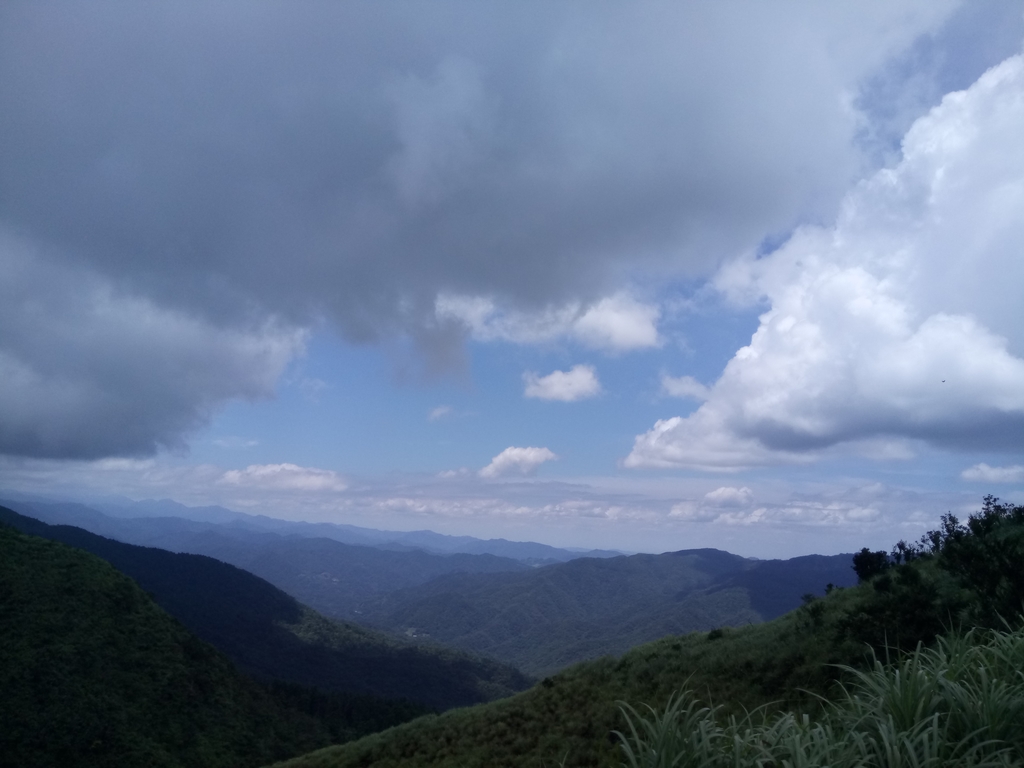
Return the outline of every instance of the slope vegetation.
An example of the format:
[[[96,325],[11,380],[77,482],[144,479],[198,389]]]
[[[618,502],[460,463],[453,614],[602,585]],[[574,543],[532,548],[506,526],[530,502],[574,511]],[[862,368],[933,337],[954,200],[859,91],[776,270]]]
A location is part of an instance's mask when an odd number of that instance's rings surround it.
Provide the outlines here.
[[[259,577],[212,558],[120,543],[71,526],[51,526],[0,507],[0,520],[29,533],[78,547],[98,555],[138,582],[159,605],[197,635],[222,651],[243,670],[261,679],[292,682],[328,691],[353,692],[410,700],[439,710],[497,699],[527,687],[530,680],[511,667],[452,650],[410,645],[370,630],[328,620]],[[383,705],[364,700],[363,708]],[[415,707],[404,706],[406,711],[415,712]]]
[[[419,586],[395,591],[366,606],[361,618],[371,625],[430,639],[509,662],[536,676],[549,675],[575,662],[610,654],[620,654],[635,646],[664,636],[725,626],[740,626],[774,618],[800,605],[803,593],[821,593],[828,582],[841,587],[856,583],[850,556],[808,556],[785,561],[754,561],[714,549],[700,549],[661,554],[599,559],[583,558],[522,573],[449,574]]]
[[[328,736],[314,719],[280,706],[261,688],[238,673],[225,657],[191,634],[159,608],[135,583],[98,557],[0,525],[0,764],[15,766],[226,766],[256,765],[328,743]]]
[[[440,768],[455,765],[471,768],[494,766],[619,766],[617,742],[611,731],[624,727],[616,701],[663,703],[673,692],[686,686],[715,703],[727,703],[734,713],[778,700],[797,706],[814,706],[803,690],[826,693],[834,675],[826,663],[858,660],[862,650],[834,649],[813,631],[813,620],[803,609],[772,622],[740,628],[668,638],[634,649],[617,660],[607,657],[578,665],[545,679],[531,690],[502,701],[424,718],[341,747],[329,748],[285,763],[290,768],[352,768],[372,765],[376,768]],[[822,602],[835,602],[848,596],[834,592]]]
[[[616,702],[660,704],[684,688],[711,705],[721,705],[720,715],[744,717],[745,711],[764,706],[766,715],[786,710],[816,718],[832,707],[819,697],[844,696],[837,684],[846,664],[853,671],[870,669],[876,656],[884,658],[931,643],[949,628],[1017,626],[1024,601],[1024,506],[1005,505],[988,496],[982,510],[964,523],[947,514],[941,527],[913,546],[900,541],[891,553],[863,550],[854,558],[862,584],[809,599],[798,609],[765,624],[667,638],[634,649],[617,660],[605,658],[575,666],[510,699],[421,719],[340,747],[329,748],[285,763],[290,768],[349,768],[372,765],[376,768],[440,768],[444,766],[619,766],[619,739],[612,732],[627,727]],[[892,690],[911,713],[936,704],[918,684],[923,679],[914,673]],[[980,674],[981,706],[1006,689]],[[1024,712],[1019,700],[1006,720],[1016,729]],[[906,738],[929,738],[930,718]],[[915,764],[970,764],[966,761],[924,761]],[[734,765],[756,765],[745,759]],[[1009,665],[1019,671],[1019,659]]]
[[[51,524],[70,524],[122,542],[212,557],[251,572],[327,616],[349,621],[360,620],[360,610],[364,602],[395,590],[420,584],[451,572],[480,573],[530,570],[521,560],[487,554],[436,554],[404,546],[388,549],[347,544],[326,537],[289,534],[294,529],[321,531],[325,526],[301,526],[280,521],[281,531],[261,530],[236,520],[220,523],[199,521],[173,517],[115,518],[79,504],[51,504],[32,502],[9,502],[11,508]]]
[[[414,531],[390,542],[393,550],[347,544],[314,535],[282,535],[286,530],[351,536],[349,527],[290,523],[217,510],[190,510],[168,501],[143,506],[154,515],[176,510],[214,517],[219,523],[171,517],[115,518],[80,505],[25,502],[19,508],[48,521],[74,521],[102,535],[137,544],[207,555],[252,572],[328,617],[367,626],[418,642],[437,643],[511,664],[534,676],[545,676],[579,661],[623,652],[636,645],[668,635],[723,626],[738,626],[770,619],[796,607],[804,593],[820,593],[828,582],[841,587],[852,583],[851,556],[812,556],[782,561],[756,561],[709,549],[650,555],[582,558],[535,568],[519,560],[487,554],[434,554],[402,545],[406,541],[424,546],[493,546],[510,542],[481,542]],[[540,545],[519,544],[502,550],[534,558],[554,555]]]

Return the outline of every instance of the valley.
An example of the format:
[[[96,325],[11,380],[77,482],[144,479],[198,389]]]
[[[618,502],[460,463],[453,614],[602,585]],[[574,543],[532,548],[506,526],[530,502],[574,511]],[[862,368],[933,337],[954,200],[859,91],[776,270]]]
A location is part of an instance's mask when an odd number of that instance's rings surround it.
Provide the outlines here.
[[[529,543],[491,543],[462,537],[463,548],[520,552],[524,560],[488,553],[424,551],[381,536],[377,546],[349,544],[319,535],[328,532],[351,537],[351,531],[339,526],[297,524],[253,518],[226,510],[202,511],[205,521],[180,517],[114,517],[81,505],[7,502],[52,523],[68,523],[123,542],[212,557],[253,573],[327,617],[389,632],[392,636],[449,646],[516,666],[528,674],[542,677],[578,662],[608,654],[619,655],[633,646],[669,635],[728,626],[740,626],[771,619],[799,606],[803,594],[822,594],[826,585],[849,586],[855,582],[850,555],[809,556],[787,560],[752,560],[717,550],[687,550],[657,555],[613,555],[604,551],[599,558]],[[562,562],[550,556],[546,565],[535,564],[539,552],[561,552]],[[165,504],[143,507],[145,512],[176,510]],[[434,542],[447,537],[427,537],[420,531],[417,536]],[[178,506],[178,513],[198,515]],[[361,529],[363,541],[371,537]]]
[[[144,755],[149,764],[260,765],[287,756],[290,768],[419,767],[558,764],[568,766],[617,766],[624,703],[660,705],[682,690],[715,706],[715,718],[763,707],[772,718],[803,711],[807,729],[830,713],[827,702],[854,670],[869,668],[878,653],[897,654],[937,642],[952,615],[969,627],[996,627],[1024,594],[1024,509],[987,497],[983,509],[963,525],[952,515],[919,543],[899,542],[893,551],[760,562],[713,550],[572,560],[544,566],[469,573],[453,570],[414,585],[376,594],[377,608],[366,616],[391,634],[327,618],[256,575],[212,558],[113,541],[78,527],[46,523],[5,508],[0,511],[4,551],[5,628],[6,700],[21,765],[44,765],[55,753],[91,755],[85,743],[104,745],[111,756]],[[143,707],[188,709],[186,730],[154,731],[119,709],[137,697],[130,685],[143,685],[157,696]],[[179,703],[144,677],[167,665],[218,680],[202,684],[202,707]],[[39,742],[43,722],[72,718],[86,705],[99,714],[50,748]],[[177,648],[221,671],[191,671],[172,660]],[[59,696],[27,704],[37,682]],[[40,631],[62,639],[63,657],[45,641],[35,648]],[[139,636],[124,610],[151,617]],[[120,723],[110,736],[90,736],[103,720]],[[50,657],[63,659],[56,679],[39,666]],[[411,619],[423,630],[414,643],[401,630]],[[96,760],[82,765],[118,764],[97,746]],[[272,721],[274,737],[245,741]],[[521,672],[498,659],[519,654]],[[219,750],[220,758],[195,758],[196,750]],[[231,725],[229,730],[204,724],[206,717]],[[230,699],[232,715],[217,712]],[[99,682],[107,668],[113,685]],[[103,638],[123,626],[117,640]]]

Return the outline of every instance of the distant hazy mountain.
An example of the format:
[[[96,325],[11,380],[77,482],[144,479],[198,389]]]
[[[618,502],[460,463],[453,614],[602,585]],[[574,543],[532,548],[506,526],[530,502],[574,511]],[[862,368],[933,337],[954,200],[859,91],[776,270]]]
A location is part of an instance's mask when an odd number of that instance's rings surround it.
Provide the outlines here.
[[[427,639],[508,662],[531,674],[544,675],[587,658],[621,653],[638,644],[668,635],[764,621],[799,606],[804,593],[821,593],[829,582],[841,587],[855,583],[851,555],[803,557],[785,561],[755,561],[712,549],[676,553],[575,559],[534,568],[521,560],[490,554],[435,554],[392,539],[387,547],[349,545],[330,538],[287,534],[296,524],[249,516],[217,523],[166,517],[116,518],[78,505],[19,502],[25,512],[51,522],[71,522],[106,536],[133,543],[207,555],[248,570],[323,613],[412,638]],[[469,548],[477,540],[459,541],[457,537],[437,537],[443,542]],[[411,541],[429,540],[437,534],[409,534]],[[153,512],[173,509],[161,501]]]
[[[445,535],[426,530],[406,532],[378,530],[343,524],[284,521],[265,516],[240,513],[219,506],[189,507],[169,499],[134,501],[127,499],[112,499],[90,506],[111,516],[126,518],[153,517],[174,517],[202,522],[231,523],[255,530],[313,538],[327,538],[349,544],[389,548],[416,548],[438,553],[489,554],[521,560],[534,564],[564,562],[580,557],[613,557],[624,553],[610,550],[563,549],[533,542],[515,542],[502,539],[482,540],[474,537]]]
[[[213,558],[121,543],[72,526],[51,526],[0,506],[0,521],[25,532],[84,549],[106,560],[139,583],[159,605],[197,635],[222,651],[244,670],[260,678],[284,680],[329,690],[358,692],[417,701],[439,709],[473,704],[510,694],[527,687],[530,681],[512,667],[469,656],[463,652],[409,645],[361,627],[329,621],[264,580]]]
[[[851,555],[801,557],[783,561],[754,561],[711,548],[654,555],[637,555],[608,559],[579,559],[526,572],[443,576],[419,586],[398,590],[365,607],[363,619],[371,625],[440,642],[507,661],[533,675],[547,675],[576,662],[608,654],[621,654],[633,646],[672,634],[754,623],[771,619],[799,606],[804,593],[822,594],[827,583],[845,587],[856,583]]]
[[[334,618],[358,620],[362,604],[397,589],[421,584],[449,572],[469,572],[523,571],[531,568],[524,561],[487,554],[437,554],[410,547],[384,548],[350,545],[332,539],[307,537],[253,528],[249,520],[215,523],[172,517],[117,518],[79,504],[2,501],[15,510],[48,523],[78,526],[97,534],[128,543],[213,557],[254,573],[313,608]]]

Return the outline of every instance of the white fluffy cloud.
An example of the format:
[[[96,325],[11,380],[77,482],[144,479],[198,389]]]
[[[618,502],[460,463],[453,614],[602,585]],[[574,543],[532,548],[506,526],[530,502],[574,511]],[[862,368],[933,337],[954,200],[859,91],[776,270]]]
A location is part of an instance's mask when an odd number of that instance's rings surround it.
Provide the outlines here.
[[[543,463],[557,459],[557,455],[545,447],[508,447],[493,458],[491,462],[477,473],[483,478],[493,478],[514,473],[526,475],[532,473]]]
[[[585,344],[594,348],[618,351],[654,347],[661,344],[656,327],[661,311],[655,306],[641,303],[626,294],[619,293],[601,300],[588,309],[572,323],[572,334]]]
[[[700,500],[679,502],[673,505],[669,515],[671,518],[693,522],[709,522],[718,520],[725,515],[735,519],[741,518],[748,522],[756,522],[763,517],[764,510],[749,510],[753,503],[753,493],[750,488],[725,486],[706,493]]]
[[[718,507],[740,507],[749,505],[753,499],[753,493],[751,489],[747,487],[738,488],[729,486],[725,486],[714,490],[706,494],[704,498],[709,503]]]
[[[568,371],[556,371],[542,377],[532,372],[525,373],[523,377],[525,385],[524,396],[530,398],[571,402],[596,396],[601,392],[601,386],[593,366],[579,364],[574,366]]]
[[[702,401],[707,400],[710,392],[709,388],[690,376],[673,377],[663,374],[661,381],[661,391],[665,394],[673,397],[686,398]]]
[[[679,502],[673,505],[669,517],[683,522],[712,523],[728,526],[758,526],[762,528],[780,526],[859,526],[883,519],[883,508],[893,506],[891,500],[879,498],[880,494],[870,488],[853,490],[845,494],[846,498],[792,498],[777,500],[763,504],[757,503],[751,488],[726,486],[706,493],[702,498]]]
[[[588,306],[577,301],[537,311],[503,310],[493,299],[445,294],[439,295],[435,303],[435,313],[440,320],[454,320],[465,326],[473,338],[479,341],[506,341],[521,344],[540,344],[562,339],[572,339],[588,347],[612,353],[655,347],[662,343],[656,327],[661,313],[657,306],[640,302],[628,294],[620,292],[604,298]]]
[[[226,484],[266,490],[283,491],[303,491],[307,492],[344,491],[347,485],[334,471],[296,465],[288,463],[281,464],[251,465],[242,470],[227,470],[219,482]]]
[[[927,116],[917,121],[905,137],[901,163],[876,174],[851,191],[834,228],[800,228],[782,248],[765,258],[744,257],[722,269],[716,284],[734,301],[766,300],[771,303],[749,345],[739,350],[710,391],[707,401],[689,417],[665,419],[637,439],[626,466],[682,466],[722,469],[811,459],[818,450],[841,443],[886,438],[922,441],[948,447],[980,447],[1020,451],[1024,446],[1024,327],[1020,320],[1020,288],[1024,282],[1024,59],[1017,55],[990,71],[967,91],[950,94]]]
[[[964,470],[961,474],[962,478],[970,481],[990,483],[1013,483],[1024,482],[1024,465],[1000,466],[993,467],[985,463],[980,463]]]

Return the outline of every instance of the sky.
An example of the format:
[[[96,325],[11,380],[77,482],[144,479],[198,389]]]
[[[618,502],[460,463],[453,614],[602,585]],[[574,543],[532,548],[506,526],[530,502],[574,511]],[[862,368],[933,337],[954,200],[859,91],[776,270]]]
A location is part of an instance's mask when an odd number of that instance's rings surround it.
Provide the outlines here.
[[[165,498],[286,518],[650,552],[712,546],[756,558],[843,552],[917,539],[947,511],[966,516],[988,494],[1024,502],[1024,1],[691,2],[82,3],[13,0],[0,5],[0,490],[76,500]]]

